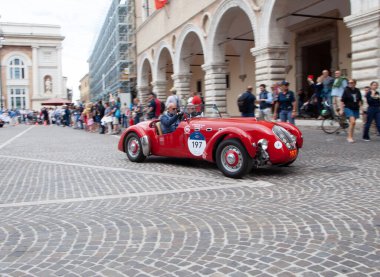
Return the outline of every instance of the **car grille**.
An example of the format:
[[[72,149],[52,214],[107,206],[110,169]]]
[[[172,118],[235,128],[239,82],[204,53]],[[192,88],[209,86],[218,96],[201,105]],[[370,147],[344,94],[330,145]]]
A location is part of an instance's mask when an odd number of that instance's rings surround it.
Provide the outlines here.
[[[292,137],[292,136],[287,130],[282,127],[275,125],[272,129],[273,132],[277,137],[279,139],[284,143],[289,150],[293,149],[297,149],[296,148],[295,140]]]

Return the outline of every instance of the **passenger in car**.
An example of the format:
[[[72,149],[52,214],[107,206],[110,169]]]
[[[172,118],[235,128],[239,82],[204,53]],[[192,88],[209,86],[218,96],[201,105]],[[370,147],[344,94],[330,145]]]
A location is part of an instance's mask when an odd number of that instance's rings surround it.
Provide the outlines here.
[[[197,111],[198,106],[197,108],[194,104],[188,104],[187,106],[186,113],[188,118],[199,117],[201,117],[202,113]]]
[[[179,112],[177,112],[177,107],[175,103],[170,103],[167,108],[167,112],[163,114],[160,120],[163,134],[165,134],[170,133],[175,131],[179,124],[183,115],[183,113]]]

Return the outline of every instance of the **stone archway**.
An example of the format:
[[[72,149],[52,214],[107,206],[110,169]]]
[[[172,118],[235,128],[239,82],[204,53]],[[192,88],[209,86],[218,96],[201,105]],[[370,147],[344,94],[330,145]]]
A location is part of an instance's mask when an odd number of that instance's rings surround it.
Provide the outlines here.
[[[204,33],[197,27],[189,23],[184,29],[179,36],[176,46],[177,51],[176,52],[174,66],[174,73],[172,77],[174,81],[174,86],[176,87],[178,95],[183,99],[187,99],[190,95],[190,91],[196,91],[202,94],[204,89],[204,73],[201,66],[204,64],[205,56],[205,48]]]
[[[206,72],[206,102],[212,103],[216,103],[222,112],[232,115],[240,115],[236,102],[238,95],[244,91],[248,85],[253,85],[255,81],[255,67],[253,58],[250,52],[251,48],[255,47],[255,42],[256,16],[252,4],[246,1],[230,0],[222,3],[217,10],[213,19],[210,25],[209,39],[207,44],[208,58],[203,68]]]
[[[138,79],[138,87],[137,85],[138,95],[139,99],[143,102],[147,97],[147,96],[152,90],[152,64],[151,60],[146,56],[145,54],[141,60],[141,65],[138,71],[139,72]]]
[[[267,1],[263,7],[263,26],[261,36],[263,44],[261,47],[265,49],[270,49],[274,47],[279,47],[283,49],[282,74],[279,79],[273,78],[273,81],[284,79],[288,80],[291,84],[291,88],[297,90],[303,88],[307,88],[306,77],[312,74],[315,78],[320,75],[323,69],[327,69],[331,71],[338,69],[342,70],[346,74],[351,74],[351,41],[349,29],[345,25],[342,19],[350,14],[350,0],[334,0],[321,2],[298,0],[285,3],[285,1],[274,0]],[[319,55],[323,61],[319,61],[312,65],[314,55]],[[309,53],[312,49],[318,53]],[[325,51],[326,45],[328,45],[329,50]]]
[[[169,45],[164,42],[159,49],[157,53],[157,60],[155,63],[156,68],[154,69],[155,75],[153,79],[153,92],[157,95],[159,99],[164,100],[169,96],[169,91],[173,84],[171,77],[173,73],[173,61],[172,52]]]

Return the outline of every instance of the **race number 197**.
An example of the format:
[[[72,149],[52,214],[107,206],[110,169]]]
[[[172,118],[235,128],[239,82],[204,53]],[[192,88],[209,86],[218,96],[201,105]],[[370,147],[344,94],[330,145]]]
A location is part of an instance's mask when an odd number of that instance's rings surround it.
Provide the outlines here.
[[[203,153],[206,147],[206,142],[205,138],[199,131],[191,133],[188,139],[188,148],[192,155],[197,156],[201,156]]]

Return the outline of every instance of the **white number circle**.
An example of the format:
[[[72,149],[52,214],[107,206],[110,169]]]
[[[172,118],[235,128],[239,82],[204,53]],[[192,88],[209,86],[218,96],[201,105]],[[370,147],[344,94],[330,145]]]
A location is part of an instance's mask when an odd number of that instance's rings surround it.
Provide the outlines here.
[[[193,132],[188,139],[188,148],[192,155],[197,156],[201,156],[203,153],[206,147],[206,141],[204,136],[199,132]]]

